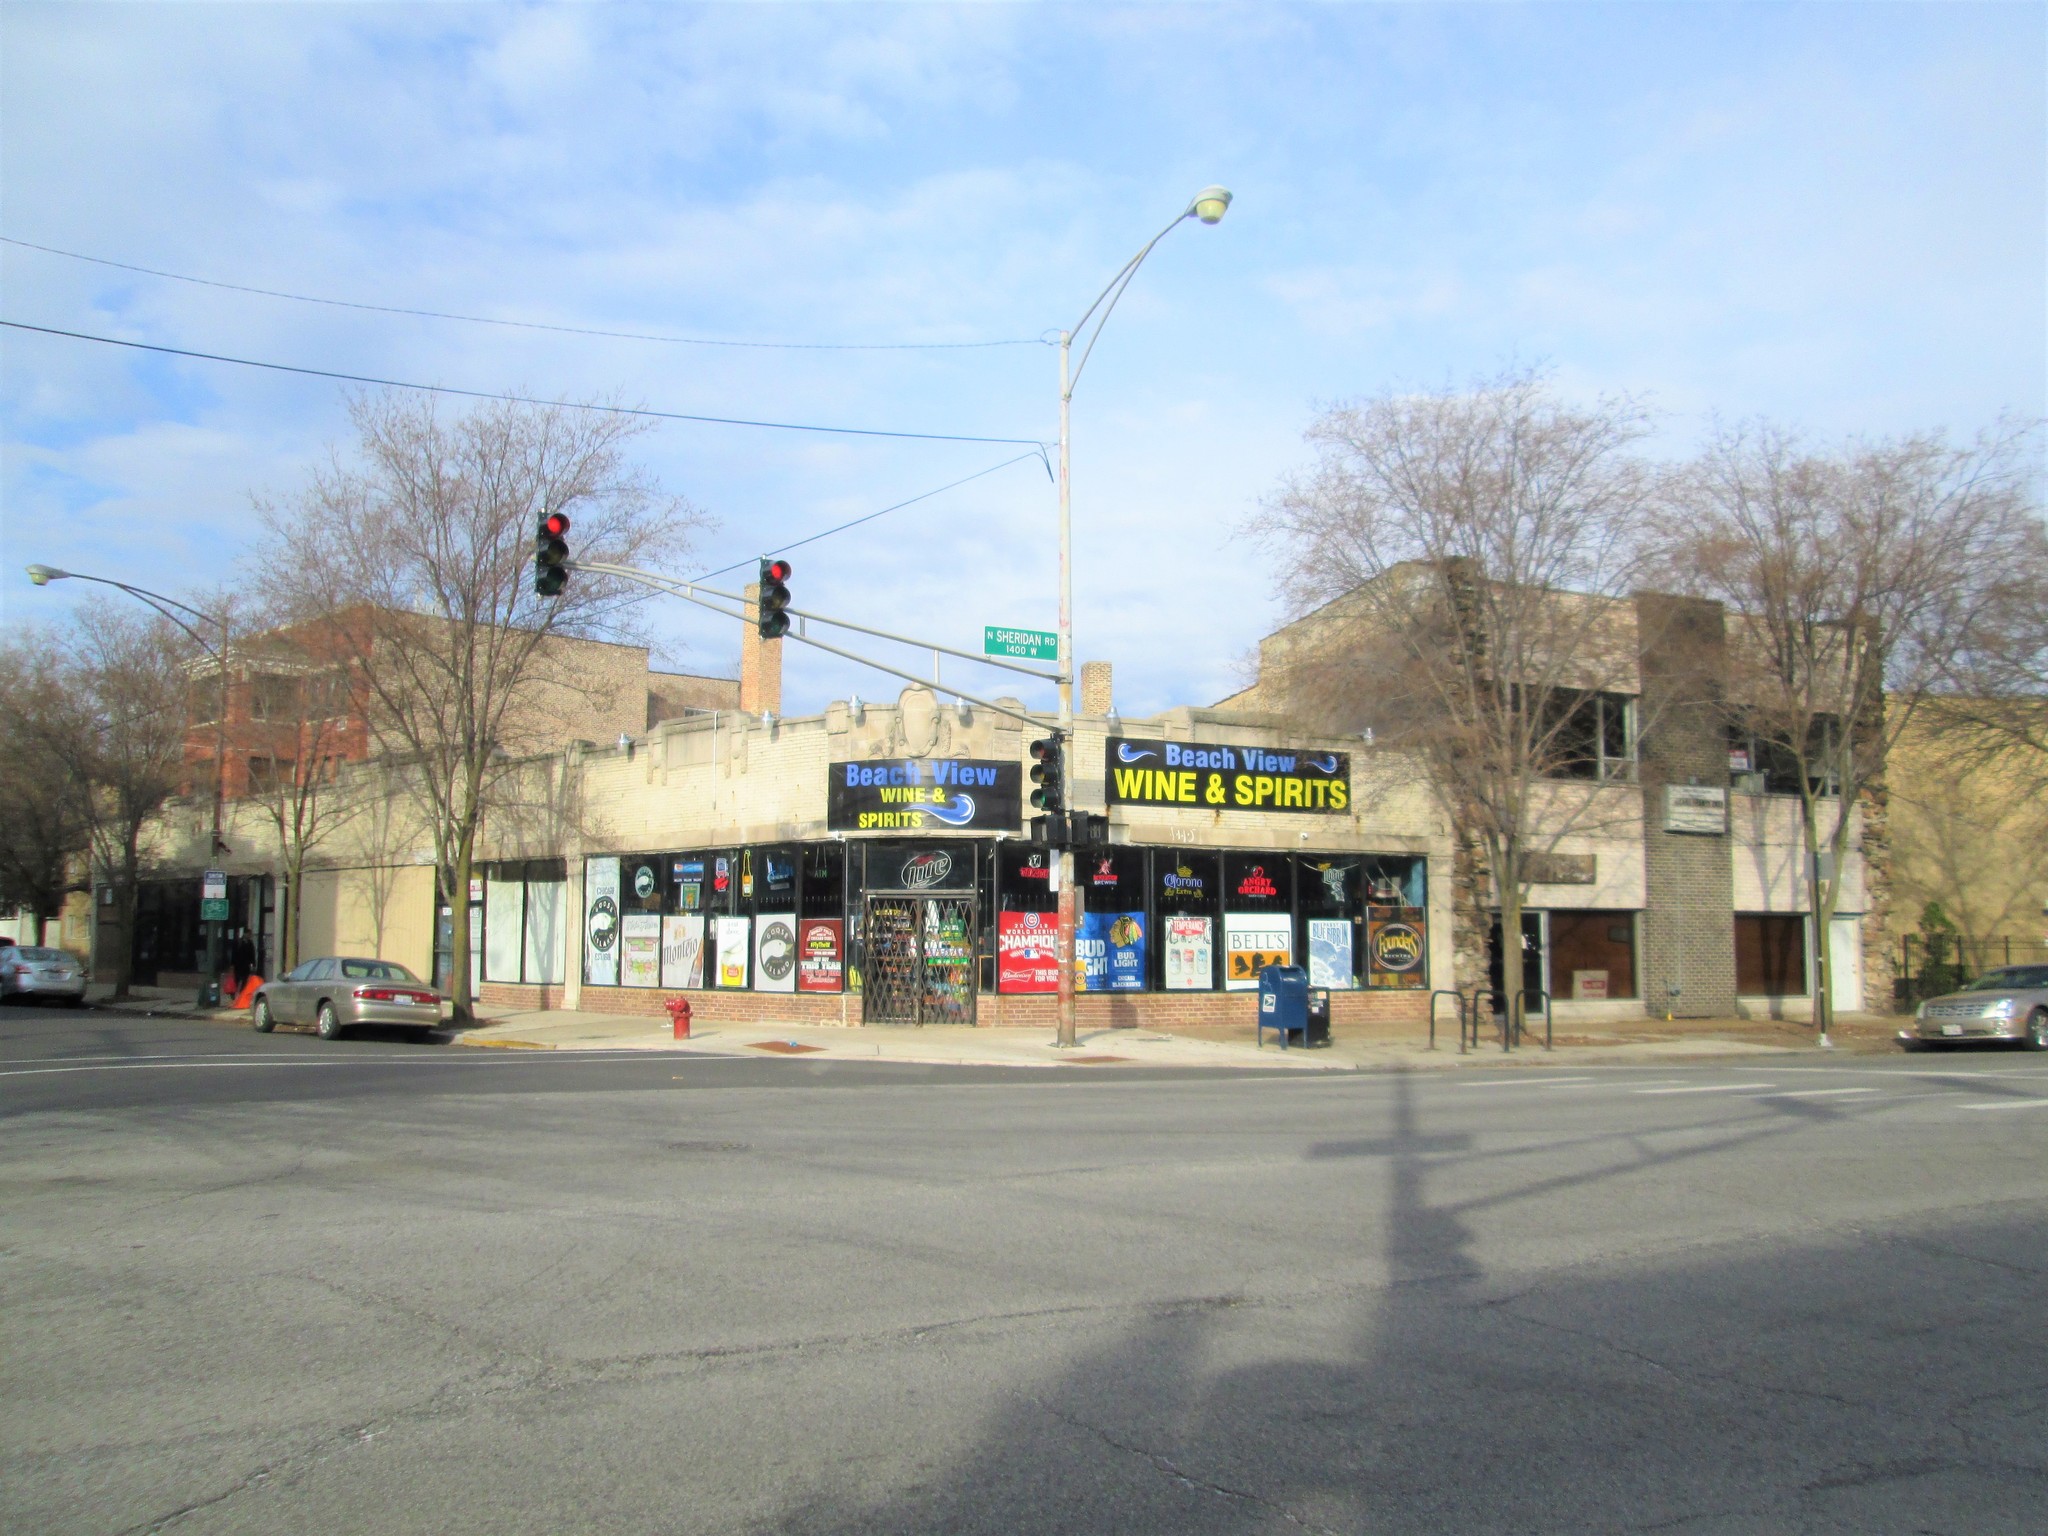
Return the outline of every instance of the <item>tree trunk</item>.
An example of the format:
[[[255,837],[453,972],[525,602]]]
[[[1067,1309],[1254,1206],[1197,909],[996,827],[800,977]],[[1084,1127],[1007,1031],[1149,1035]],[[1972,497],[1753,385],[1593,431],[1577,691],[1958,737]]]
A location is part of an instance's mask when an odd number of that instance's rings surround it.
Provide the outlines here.
[[[475,830],[471,824],[463,828],[457,840],[449,894],[451,918],[451,966],[450,993],[453,1020],[464,1024],[472,1021],[469,897]]]

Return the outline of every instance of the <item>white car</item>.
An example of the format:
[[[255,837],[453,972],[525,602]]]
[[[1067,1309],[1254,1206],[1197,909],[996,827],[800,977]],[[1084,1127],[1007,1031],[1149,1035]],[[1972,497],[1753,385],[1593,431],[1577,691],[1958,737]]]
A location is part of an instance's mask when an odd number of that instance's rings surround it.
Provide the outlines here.
[[[44,946],[25,946],[9,943],[0,948],[0,998],[27,997],[78,1006],[83,1002],[85,990],[84,969],[75,956],[65,950]]]

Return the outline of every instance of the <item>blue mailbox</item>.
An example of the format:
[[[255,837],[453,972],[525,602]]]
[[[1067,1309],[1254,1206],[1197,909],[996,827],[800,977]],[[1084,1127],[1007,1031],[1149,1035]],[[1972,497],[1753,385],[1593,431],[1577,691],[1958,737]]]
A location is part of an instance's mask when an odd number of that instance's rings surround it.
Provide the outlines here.
[[[1270,1029],[1278,1032],[1282,1049],[1287,1048],[1290,1034],[1298,1033],[1304,1046],[1309,1044],[1308,994],[1307,973],[1302,967],[1269,965],[1260,970],[1258,978],[1258,1006],[1256,1043],[1262,1047],[1265,1032]]]

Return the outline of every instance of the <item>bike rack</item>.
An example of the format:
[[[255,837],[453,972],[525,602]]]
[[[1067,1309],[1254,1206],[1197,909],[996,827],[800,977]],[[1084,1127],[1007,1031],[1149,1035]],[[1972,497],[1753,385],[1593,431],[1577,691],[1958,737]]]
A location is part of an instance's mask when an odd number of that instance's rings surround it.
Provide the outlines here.
[[[1457,1004],[1459,1024],[1459,1054],[1466,1053],[1467,1018],[1467,1008],[1464,995],[1456,990],[1438,989],[1430,993],[1429,1050],[1435,1049],[1437,1015],[1436,1010],[1438,997],[1451,996]]]

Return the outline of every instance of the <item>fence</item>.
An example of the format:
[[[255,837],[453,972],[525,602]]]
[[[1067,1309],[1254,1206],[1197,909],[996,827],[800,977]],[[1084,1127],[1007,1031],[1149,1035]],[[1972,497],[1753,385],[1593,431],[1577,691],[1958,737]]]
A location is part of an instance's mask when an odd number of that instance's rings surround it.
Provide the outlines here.
[[[1908,1009],[1924,999],[1957,989],[1982,972],[2005,965],[2048,963],[2048,940],[2002,937],[1970,940],[1954,934],[1905,934],[1895,964],[1894,1003]]]

